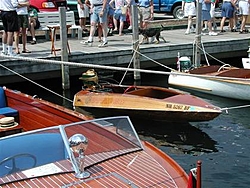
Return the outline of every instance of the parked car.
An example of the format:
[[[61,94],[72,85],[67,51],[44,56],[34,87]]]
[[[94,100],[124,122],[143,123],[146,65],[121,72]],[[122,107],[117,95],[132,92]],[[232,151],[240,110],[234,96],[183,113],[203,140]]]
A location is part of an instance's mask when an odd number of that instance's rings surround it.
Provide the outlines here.
[[[182,4],[182,0],[153,0],[154,6],[154,12],[159,13],[164,13],[169,14],[174,16],[174,18],[182,19],[183,17],[183,15],[180,10],[181,10]]]
[[[165,13],[171,15],[173,15],[174,18],[181,19],[183,18],[183,11],[181,11],[182,4],[182,0],[153,0],[154,4],[154,12],[159,13]],[[215,17],[217,18],[221,17],[221,10],[222,0],[218,0],[218,4],[217,2],[215,12]]]
[[[66,8],[67,4],[67,1],[65,0],[30,0],[30,6],[34,8],[39,12],[54,11],[58,11],[58,7],[65,6]]]

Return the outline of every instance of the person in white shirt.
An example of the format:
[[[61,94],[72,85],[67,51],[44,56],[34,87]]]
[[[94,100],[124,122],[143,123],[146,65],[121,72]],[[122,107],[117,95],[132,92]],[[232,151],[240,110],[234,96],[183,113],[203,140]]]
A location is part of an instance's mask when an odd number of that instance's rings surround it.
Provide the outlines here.
[[[99,22],[102,28],[103,40],[103,41],[104,42],[97,46],[100,47],[104,47],[108,46],[107,34],[107,21],[108,11],[107,0],[90,0],[91,8],[90,13],[91,11],[91,23],[90,34],[87,41],[80,41],[85,45],[87,45],[92,46],[93,42],[93,38],[95,33],[96,27],[96,26]]]
[[[2,50],[1,55],[6,55],[13,56],[15,55],[13,52],[13,40],[14,32],[18,31],[19,30],[18,23],[17,14],[16,10],[18,6],[18,1],[16,0],[1,0],[0,6],[1,16],[3,24],[4,31],[2,37]]]

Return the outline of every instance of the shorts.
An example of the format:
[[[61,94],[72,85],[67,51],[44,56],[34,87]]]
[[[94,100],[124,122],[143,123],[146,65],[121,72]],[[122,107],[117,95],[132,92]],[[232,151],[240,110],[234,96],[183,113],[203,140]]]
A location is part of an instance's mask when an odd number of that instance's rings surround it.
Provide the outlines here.
[[[99,15],[102,10],[102,5],[100,6],[95,6],[93,7],[93,11],[91,15],[91,23],[107,23],[107,8],[105,9],[104,10],[102,18],[100,15]]]
[[[79,18],[85,18],[89,17],[89,7],[85,4],[83,4],[84,8],[85,9],[81,9],[79,4],[77,4],[77,6]]]
[[[118,10],[115,10],[114,14],[114,18],[117,20],[122,21],[126,21],[126,15],[122,14],[122,13],[121,9],[116,9]]]
[[[250,14],[249,9],[250,3],[249,5],[248,1],[239,1],[239,11],[240,15],[249,15]]]
[[[221,16],[224,17],[229,18],[233,18],[234,11],[234,7],[232,6],[231,2],[224,2],[222,5],[222,11]]]
[[[1,16],[3,24],[4,31],[7,32],[12,32],[19,31],[18,19],[17,12],[15,11],[1,11]]]
[[[108,9],[108,16],[113,16],[114,14],[114,9],[109,6],[111,5],[107,5]]]
[[[210,21],[211,19],[210,11],[204,10],[202,10],[202,21]]]
[[[151,15],[150,8],[150,7],[145,8],[147,7],[139,7],[139,12],[138,10],[139,14],[139,17],[141,21],[145,21],[149,19],[150,19],[150,13]]]
[[[184,16],[186,17],[191,16],[195,16],[196,14],[196,10],[195,3],[193,2],[189,3],[185,3],[184,8]]]
[[[28,15],[18,15],[18,23],[20,28],[28,28],[29,26],[29,24]]]

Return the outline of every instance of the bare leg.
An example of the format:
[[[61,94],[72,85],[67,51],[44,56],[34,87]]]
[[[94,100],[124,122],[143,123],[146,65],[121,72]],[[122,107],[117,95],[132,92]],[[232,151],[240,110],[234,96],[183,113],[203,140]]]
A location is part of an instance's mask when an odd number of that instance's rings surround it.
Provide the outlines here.
[[[247,15],[243,15],[242,17],[242,21],[240,31],[241,31],[245,30],[245,26],[246,22],[248,16]]]
[[[190,30],[192,23],[192,16],[188,16],[188,22],[187,31],[191,31]]]
[[[107,22],[103,23],[101,23],[103,36],[103,42],[107,42]]]
[[[33,40],[35,37],[35,31],[34,26],[35,28],[33,21],[30,25],[30,32]]]
[[[14,32],[14,36],[15,40],[14,38],[15,42],[15,50],[17,54],[20,53],[19,48],[19,32]],[[13,44],[13,38],[12,40],[12,46]],[[10,43],[8,42],[9,47],[10,45]]]
[[[2,53],[6,54],[7,52],[7,32],[4,31],[2,37],[2,49],[3,47],[2,52]]]
[[[27,41],[27,29],[26,28],[22,28],[22,41],[23,47],[23,51],[27,51],[26,47]]]
[[[124,21],[120,21],[119,34],[121,37],[123,29],[124,25]]]
[[[113,19],[114,27],[114,31],[117,31],[118,29],[118,24],[116,19],[114,17]]]
[[[221,20],[220,26],[220,30],[223,31],[224,25],[226,18],[227,17],[223,17]]]
[[[102,33],[103,35],[102,27],[100,23],[98,23],[98,34],[99,42],[102,42]]]
[[[96,23],[95,22],[91,22],[90,33],[88,41],[93,41],[94,34],[96,29]]]
[[[13,52],[13,42],[14,32],[7,32],[7,42],[8,54],[12,54]]]

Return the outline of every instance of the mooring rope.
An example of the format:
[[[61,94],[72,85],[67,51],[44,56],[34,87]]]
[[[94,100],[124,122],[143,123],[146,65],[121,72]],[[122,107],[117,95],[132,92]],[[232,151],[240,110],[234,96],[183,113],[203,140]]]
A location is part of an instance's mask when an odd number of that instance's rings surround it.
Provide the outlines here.
[[[167,75],[173,74],[186,76],[190,76],[189,74],[177,72],[173,69],[156,61],[151,58],[150,58],[136,50],[133,49],[135,52],[157,64],[168,69],[172,71],[173,72],[159,71],[141,69],[129,68],[118,67],[103,65],[96,65],[92,64],[80,63],[61,61],[55,60],[39,59],[26,57],[16,56],[17,57],[1,56],[8,59],[14,59],[32,62],[44,63],[62,65],[91,68],[103,69],[121,71],[128,71],[133,72],[135,71],[145,73],[149,73]],[[73,102],[73,101],[44,87],[37,83],[29,79],[6,67],[1,64],[0,64],[2,67],[8,70],[37,85],[53,93],[58,96],[63,98],[71,102]],[[226,111],[227,113],[227,110],[234,109],[250,107],[250,105],[242,105],[244,106],[239,106],[231,107],[221,108],[222,111]],[[230,80],[234,80],[247,81],[250,79],[238,78],[226,78],[226,79]],[[211,79],[219,78],[223,78],[225,79],[224,77],[216,76],[208,76],[206,75],[207,78],[213,78]],[[202,77],[202,75],[193,75],[192,73],[192,76],[197,77]],[[209,56],[213,58],[212,56],[207,53]],[[225,64],[221,60],[222,64]]]
[[[91,64],[81,63],[72,62],[55,60],[39,59],[26,57],[18,56],[11,57],[9,56],[2,56],[2,57],[10,59],[14,59],[32,62],[44,63],[51,64],[64,65],[80,67],[92,68],[101,69],[111,70],[122,71],[138,72],[145,73],[149,73],[165,75],[171,75],[169,74],[175,75],[190,76],[190,74],[179,72],[178,72],[174,69],[171,68],[156,61],[151,58],[150,58],[145,55],[140,53],[140,52],[133,49],[135,51],[144,57],[155,62],[159,65],[169,69],[173,72],[160,71],[143,69],[130,68],[118,67],[116,66],[100,65]],[[228,77],[225,79],[229,80],[247,81],[250,79],[240,78],[234,78]],[[206,75],[207,78],[217,79],[216,78],[220,79],[224,79],[226,78],[224,77],[216,76],[212,76]],[[204,76],[196,74],[192,74],[192,77],[197,77],[201,78]]]
[[[1,64],[0,65],[0,66],[9,71],[15,74],[28,81],[46,90],[64,99],[68,101],[73,103],[73,101],[55,92],[41,85],[36,82],[35,82],[32,80],[16,72]]]
[[[221,108],[221,111],[226,111],[227,114],[228,112],[228,110],[235,109],[245,108],[250,107],[250,105],[243,105],[239,106],[229,107]]]
[[[133,60],[136,54],[135,50],[132,56],[128,66],[126,67],[129,68],[130,67]],[[119,84],[120,86],[122,84],[123,80],[124,80],[126,75],[128,71],[125,71],[125,72]],[[136,50],[136,52],[139,47],[139,45],[137,45]],[[134,42],[134,44],[139,43],[139,41],[135,41],[137,42]]]

